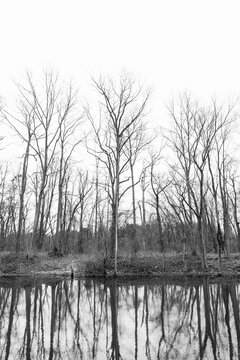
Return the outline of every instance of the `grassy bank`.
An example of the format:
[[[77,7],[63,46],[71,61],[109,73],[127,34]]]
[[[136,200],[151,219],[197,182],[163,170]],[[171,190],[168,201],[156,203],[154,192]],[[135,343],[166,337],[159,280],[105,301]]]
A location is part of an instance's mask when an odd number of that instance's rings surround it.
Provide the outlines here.
[[[164,261],[161,254],[155,253],[139,253],[133,257],[125,254],[118,257],[118,276],[133,276],[137,275],[142,276],[196,276],[201,275],[220,276],[218,275],[227,276],[231,275],[236,276],[240,275],[240,254],[232,254],[230,259],[223,258],[222,265],[222,270],[219,274],[219,268],[217,255],[213,254],[208,254],[207,258],[208,264],[208,270],[203,270],[200,257],[196,257],[188,255],[184,264],[182,255],[172,254],[166,254]],[[27,257],[24,253],[17,256],[13,253],[0,253],[0,276],[24,276],[28,275],[33,276],[71,276],[72,271],[76,277],[78,276],[102,276],[111,277],[114,273],[114,263],[110,260],[105,263],[103,257],[99,255],[69,255],[61,257],[49,257],[48,254],[40,254]]]

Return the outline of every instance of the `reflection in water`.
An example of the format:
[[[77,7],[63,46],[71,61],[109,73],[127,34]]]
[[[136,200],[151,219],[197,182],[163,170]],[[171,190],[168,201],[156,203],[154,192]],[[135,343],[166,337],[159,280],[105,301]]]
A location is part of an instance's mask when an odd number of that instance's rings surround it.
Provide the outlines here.
[[[240,359],[240,320],[239,316],[240,296],[240,285],[234,281],[212,284],[207,278],[186,284],[173,284],[157,280],[127,283],[114,281],[109,282],[102,282],[95,279],[52,281],[33,285],[29,283],[23,287],[0,283],[0,359],[139,359]]]

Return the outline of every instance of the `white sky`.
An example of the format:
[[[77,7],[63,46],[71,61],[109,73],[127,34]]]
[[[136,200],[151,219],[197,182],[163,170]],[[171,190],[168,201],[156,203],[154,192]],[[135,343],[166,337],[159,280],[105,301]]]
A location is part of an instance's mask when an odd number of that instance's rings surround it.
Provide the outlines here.
[[[208,98],[209,96],[226,97],[240,95],[240,0],[225,0],[72,0],[9,0],[0,2],[0,34],[1,38],[0,75],[0,95],[7,100],[14,95],[13,80],[20,80],[27,68],[34,73],[38,73],[47,66],[57,70],[66,81],[72,78],[83,93],[90,83],[90,76],[96,76],[100,73],[114,75],[125,69],[135,74],[148,86],[153,88],[152,109],[152,116],[156,122],[161,118],[164,105],[172,96],[186,90],[198,97]]]

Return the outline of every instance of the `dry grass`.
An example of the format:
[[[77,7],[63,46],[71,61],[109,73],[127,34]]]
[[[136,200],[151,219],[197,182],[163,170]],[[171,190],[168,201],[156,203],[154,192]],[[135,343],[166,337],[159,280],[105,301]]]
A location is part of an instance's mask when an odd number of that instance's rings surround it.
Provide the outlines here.
[[[33,255],[27,258],[24,254],[16,256],[16,254],[4,252],[0,254],[0,276],[21,276],[25,275],[36,276],[70,276],[73,269],[75,276],[112,276],[114,273],[114,260],[109,260],[105,263],[103,258],[100,254],[96,255],[69,255],[61,257],[50,257],[46,254]],[[164,259],[162,254],[154,252],[144,253],[140,252],[134,256],[127,254],[121,254],[118,259],[118,274],[123,276],[140,275],[146,276],[151,275],[160,276],[210,275],[215,276],[219,275],[219,267],[217,254],[208,254],[207,258],[208,264],[208,270],[203,270],[201,258],[188,255],[185,257],[186,261],[184,265],[182,254],[166,253]],[[232,254],[230,261],[223,257],[221,275],[232,275],[236,276],[240,275],[240,254]]]

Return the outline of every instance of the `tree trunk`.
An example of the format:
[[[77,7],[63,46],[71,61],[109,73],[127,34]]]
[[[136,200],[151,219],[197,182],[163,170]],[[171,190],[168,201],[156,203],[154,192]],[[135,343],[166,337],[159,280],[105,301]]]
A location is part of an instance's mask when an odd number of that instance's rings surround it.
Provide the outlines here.
[[[78,250],[81,255],[83,252],[83,202],[81,203],[80,214],[80,224],[79,228],[78,245]]]
[[[136,254],[139,248],[138,240],[136,235],[136,208],[135,191],[135,187],[133,165],[130,160],[131,181],[132,187],[132,202],[133,220],[133,225],[132,242],[132,253],[135,254]]]
[[[145,174],[144,172],[141,183],[142,187],[142,218],[143,236],[143,249],[145,252],[146,248],[146,215],[145,198]]]
[[[30,140],[29,138],[29,142],[27,144],[26,152],[25,152],[23,165],[22,174],[21,186],[19,202],[19,214],[18,227],[16,241],[16,252],[20,252],[21,248],[21,241],[23,225],[24,217],[24,201],[26,188],[27,178],[28,161],[29,157]]]
[[[58,190],[58,203],[57,214],[56,231],[54,245],[54,247],[56,247],[59,249],[61,249],[61,235],[62,237],[61,231],[62,213],[62,208],[63,208],[62,204],[63,192],[62,166],[62,162],[63,160],[61,156],[60,165],[59,177]]]
[[[206,248],[204,236],[203,231],[202,216],[198,217],[198,228],[199,240],[201,247],[202,253],[202,257],[203,265],[204,269],[207,269],[208,265],[207,267],[206,252]]]
[[[119,144],[117,141],[117,148],[116,152],[117,156],[116,167],[116,177],[115,182],[116,180],[115,187],[115,206],[114,210],[115,214],[115,227],[114,232],[115,230],[114,243],[114,271],[115,277],[117,274],[117,266],[118,246],[118,222],[119,202],[119,191],[120,181],[119,177],[120,165],[120,155]]]
[[[26,350],[26,358],[27,360],[31,360],[31,319],[31,289],[30,287],[26,287],[25,289],[26,313],[26,335],[27,339]]]
[[[116,282],[115,284],[110,286],[110,298],[111,314],[112,334],[112,341],[111,345],[112,351],[112,359],[120,360],[121,359],[120,354],[119,344],[118,337],[118,318],[117,320],[118,314],[117,294],[117,289]]]

